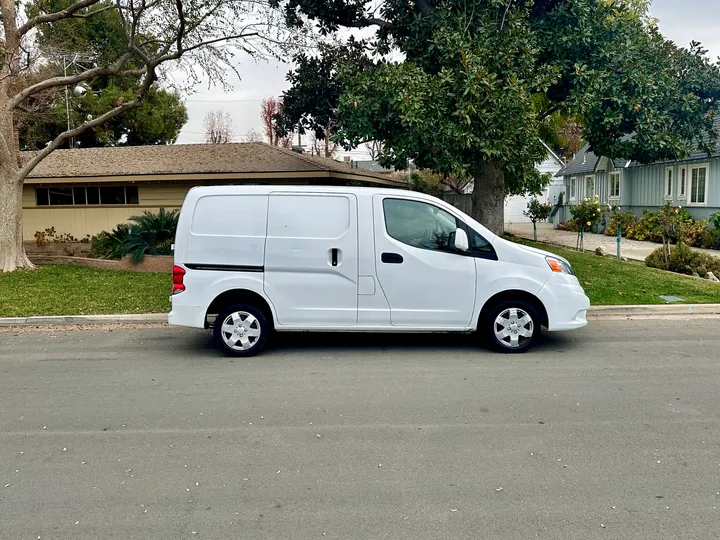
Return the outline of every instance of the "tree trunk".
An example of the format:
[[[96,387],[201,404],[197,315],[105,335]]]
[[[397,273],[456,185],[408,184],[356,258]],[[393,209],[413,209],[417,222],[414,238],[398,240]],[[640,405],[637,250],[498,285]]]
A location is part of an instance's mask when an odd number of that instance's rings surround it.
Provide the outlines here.
[[[22,214],[22,183],[16,174],[4,167],[0,167],[0,272],[9,272],[19,268],[35,268],[25,253],[23,241]]]
[[[504,231],[504,214],[505,184],[504,173],[498,163],[488,162],[479,159],[475,167],[474,176],[474,186],[472,194],[472,217],[492,232],[498,235],[502,235]]]

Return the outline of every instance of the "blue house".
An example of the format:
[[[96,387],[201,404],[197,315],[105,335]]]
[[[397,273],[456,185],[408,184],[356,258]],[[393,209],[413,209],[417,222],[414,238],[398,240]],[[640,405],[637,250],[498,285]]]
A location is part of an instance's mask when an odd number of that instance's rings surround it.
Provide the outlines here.
[[[654,211],[668,202],[684,207],[697,219],[706,219],[720,208],[720,144],[711,156],[699,151],[682,160],[644,165],[620,159],[613,160],[593,154],[586,145],[556,176],[563,178],[564,204],[554,219],[554,225],[571,218],[569,208],[586,198],[592,198],[597,194],[602,203],[620,206],[622,211],[629,211],[640,217],[645,209]]]

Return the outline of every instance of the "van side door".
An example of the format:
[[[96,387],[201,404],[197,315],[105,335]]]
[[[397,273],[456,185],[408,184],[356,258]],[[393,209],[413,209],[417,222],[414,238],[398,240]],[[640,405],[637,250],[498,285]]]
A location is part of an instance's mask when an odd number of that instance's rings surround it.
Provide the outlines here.
[[[375,195],[373,201],[377,275],[381,288],[390,306],[392,325],[422,328],[465,328],[471,324],[475,307],[477,280],[475,260],[471,254],[458,251],[454,246],[454,238],[457,227],[462,224],[455,216],[427,201],[407,199],[388,195]]]
[[[268,215],[264,270],[264,291],[275,307],[278,325],[298,328],[321,327],[343,327],[357,325],[358,307],[358,232],[357,199],[353,194],[331,194],[300,192],[272,192],[269,197]]]

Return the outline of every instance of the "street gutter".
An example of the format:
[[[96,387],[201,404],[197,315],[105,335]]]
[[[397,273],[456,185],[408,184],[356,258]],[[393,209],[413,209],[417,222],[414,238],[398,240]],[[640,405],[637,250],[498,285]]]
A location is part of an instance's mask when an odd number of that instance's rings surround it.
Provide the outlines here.
[[[592,306],[589,310],[587,316],[588,320],[606,320],[634,318],[654,319],[695,317],[700,318],[720,318],[720,304],[665,304],[661,305]],[[84,315],[70,316],[44,316],[0,318],[0,327],[33,327],[63,325],[112,325],[135,324],[167,324],[168,315],[161,313],[151,314]]]

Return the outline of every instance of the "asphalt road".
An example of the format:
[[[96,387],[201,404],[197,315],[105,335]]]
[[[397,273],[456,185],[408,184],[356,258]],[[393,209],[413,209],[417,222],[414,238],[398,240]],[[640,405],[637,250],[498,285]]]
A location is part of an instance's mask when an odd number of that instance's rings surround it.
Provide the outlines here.
[[[720,535],[720,321],[706,319],[693,321],[596,322],[582,331],[549,337],[531,354],[504,357],[476,348],[469,338],[439,337],[298,336],[284,339],[261,358],[231,361],[212,348],[207,332],[159,327],[69,331],[0,330],[0,539],[64,540],[293,539],[640,539],[712,539]]]

